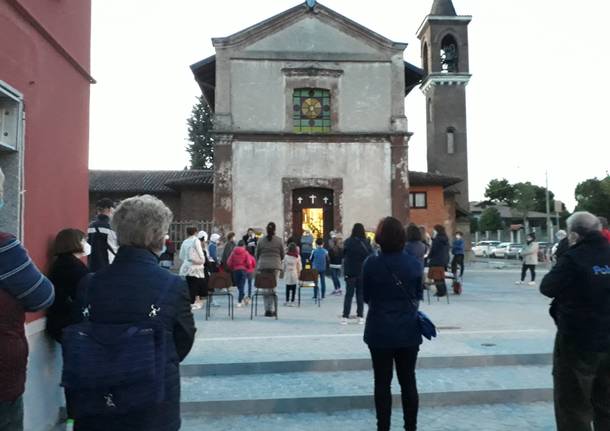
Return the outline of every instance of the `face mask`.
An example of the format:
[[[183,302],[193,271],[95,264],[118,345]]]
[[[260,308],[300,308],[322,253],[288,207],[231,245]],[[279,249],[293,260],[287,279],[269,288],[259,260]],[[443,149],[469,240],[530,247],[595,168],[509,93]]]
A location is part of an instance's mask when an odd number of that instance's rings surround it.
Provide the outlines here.
[[[457,240],[458,239],[461,239],[463,237],[460,235],[456,235]]]
[[[91,246],[87,241],[83,241],[82,243],[83,253],[84,256],[89,256],[91,253]]]

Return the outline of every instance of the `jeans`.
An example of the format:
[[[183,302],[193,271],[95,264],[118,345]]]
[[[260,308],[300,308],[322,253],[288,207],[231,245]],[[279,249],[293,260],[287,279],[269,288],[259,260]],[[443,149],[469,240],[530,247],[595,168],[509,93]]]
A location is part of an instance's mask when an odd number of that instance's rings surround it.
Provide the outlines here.
[[[354,293],[356,294],[357,310],[357,316],[361,318],[363,317],[364,308],[363,293],[363,288],[362,281],[361,277],[346,277],[346,292],[344,302],[343,317],[348,318],[350,314]]]
[[[309,262],[311,256],[311,252],[302,252],[301,254],[302,268],[305,268],[307,263],[308,262]]]
[[[334,287],[335,292],[336,291],[341,289],[340,280],[341,269],[339,268],[334,268],[330,267],[330,273]]]
[[[325,297],[326,288],[326,284],[325,271],[318,271],[320,281],[321,293],[321,298],[324,299]],[[314,298],[318,298],[318,284],[317,282],[314,288]]]
[[[13,401],[0,401],[0,431],[23,431],[23,399],[22,396]]]
[[[237,270],[232,272],[233,279],[238,289],[238,303],[242,302],[245,296],[244,290],[247,276],[246,271],[242,270]]]
[[[417,427],[417,419],[419,403],[419,398],[417,388],[415,370],[419,346],[405,348],[389,349],[380,349],[370,348],[374,374],[374,393],[378,431],[389,431],[391,424],[392,403],[391,384],[393,373],[393,366],[395,362],[398,380],[401,388],[401,394],[404,423],[404,429],[408,431],[415,431]]]
[[[297,286],[296,284],[292,284],[290,285],[286,285],[286,303],[290,302],[294,302],[295,298],[296,290]]]
[[[252,289],[254,277],[254,273],[252,271],[251,273],[247,273],[246,276],[248,288],[248,293],[247,295],[250,299],[252,296]]]
[[[457,268],[459,264],[460,270],[460,277],[463,277],[464,269],[464,255],[463,255],[457,254],[459,255],[454,255],[451,263],[452,273],[454,274],[454,278],[457,274]]]
[[[535,268],[537,267],[534,265],[529,265],[523,264],[522,268],[521,277],[521,281],[524,281],[526,277],[526,273],[528,268],[531,274],[531,282],[535,281],[536,275]]]
[[[592,431],[594,424],[595,430],[610,430],[610,352],[588,352],[581,349],[573,341],[558,332],[555,343],[553,372],[554,386],[555,413],[558,431]]]

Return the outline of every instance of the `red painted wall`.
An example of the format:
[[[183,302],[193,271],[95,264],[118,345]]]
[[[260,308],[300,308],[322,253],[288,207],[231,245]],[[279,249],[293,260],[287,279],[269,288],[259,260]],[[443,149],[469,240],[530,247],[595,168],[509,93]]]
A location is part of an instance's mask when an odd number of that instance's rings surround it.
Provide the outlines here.
[[[410,188],[410,193],[427,192],[427,209],[410,208],[410,222],[425,226],[427,231],[430,233],[435,225],[439,224],[449,228],[452,222],[447,210],[445,203],[444,190],[442,186],[415,186]]]
[[[88,138],[90,82],[87,77],[48,40],[49,35],[87,71],[90,69],[91,0],[0,0],[0,78],[23,94],[26,114],[25,141],[25,160],[24,243],[36,264],[46,270],[50,261],[49,248],[56,233],[64,227],[86,228],[88,220]],[[40,27],[48,31],[46,40]]]

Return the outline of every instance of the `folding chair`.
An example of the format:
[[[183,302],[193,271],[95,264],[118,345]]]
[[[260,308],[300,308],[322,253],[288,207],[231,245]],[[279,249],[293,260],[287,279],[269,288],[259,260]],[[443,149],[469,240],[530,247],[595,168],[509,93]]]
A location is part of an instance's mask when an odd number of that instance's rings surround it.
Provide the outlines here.
[[[430,286],[434,285],[437,286],[440,282],[440,280],[435,280],[440,277],[436,271],[431,275],[429,270],[427,275],[425,284],[427,287],[427,292],[428,304],[430,304]],[[450,298],[448,288],[446,294],[446,298],[448,305],[450,302]],[[443,272],[445,283],[448,278],[453,278],[453,274],[449,277]],[[440,302],[440,297],[437,296],[437,302]],[[438,292],[438,286],[437,289]]]
[[[251,307],[251,321],[253,317],[258,315],[258,297],[272,296],[273,297],[275,313],[275,320],[278,320],[278,297],[276,292],[266,294],[260,289],[275,289],[277,286],[277,280],[274,272],[260,272],[256,274],[254,282],[255,287],[255,291],[252,298]]]
[[[300,307],[301,301],[301,288],[313,288],[316,293],[316,301],[319,307],[321,306],[321,296],[320,292],[315,290],[317,287],[319,273],[316,269],[307,268],[302,270],[299,276],[298,295],[298,307]]]
[[[207,321],[211,315],[211,305],[212,301],[215,296],[227,296],[228,306],[228,316],[234,321],[234,297],[231,293],[230,290],[232,283],[231,275],[226,272],[216,272],[211,275],[208,285],[208,299],[206,303],[206,310],[205,317]]]

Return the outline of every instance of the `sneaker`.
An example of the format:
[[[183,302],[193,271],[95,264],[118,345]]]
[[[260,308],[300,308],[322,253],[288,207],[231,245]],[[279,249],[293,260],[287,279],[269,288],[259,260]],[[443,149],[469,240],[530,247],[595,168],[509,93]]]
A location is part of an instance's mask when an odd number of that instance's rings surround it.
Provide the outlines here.
[[[198,310],[202,309],[202,305],[199,303],[195,303],[191,305],[191,309],[194,310]]]
[[[527,284],[530,286],[532,286],[536,285],[536,282],[535,281],[531,281]]]
[[[515,285],[521,285],[525,283],[522,281],[517,281],[516,280]]]
[[[243,302],[238,302],[237,307],[238,308],[242,308],[244,306]]]
[[[344,317],[344,318],[341,319],[340,324],[343,325],[347,325],[348,323],[348,319]]]
[[[358,317],[358,324],[360,325],[364,325],[365,323],[365,322],[364,318],[360,317],[359,319]]]

